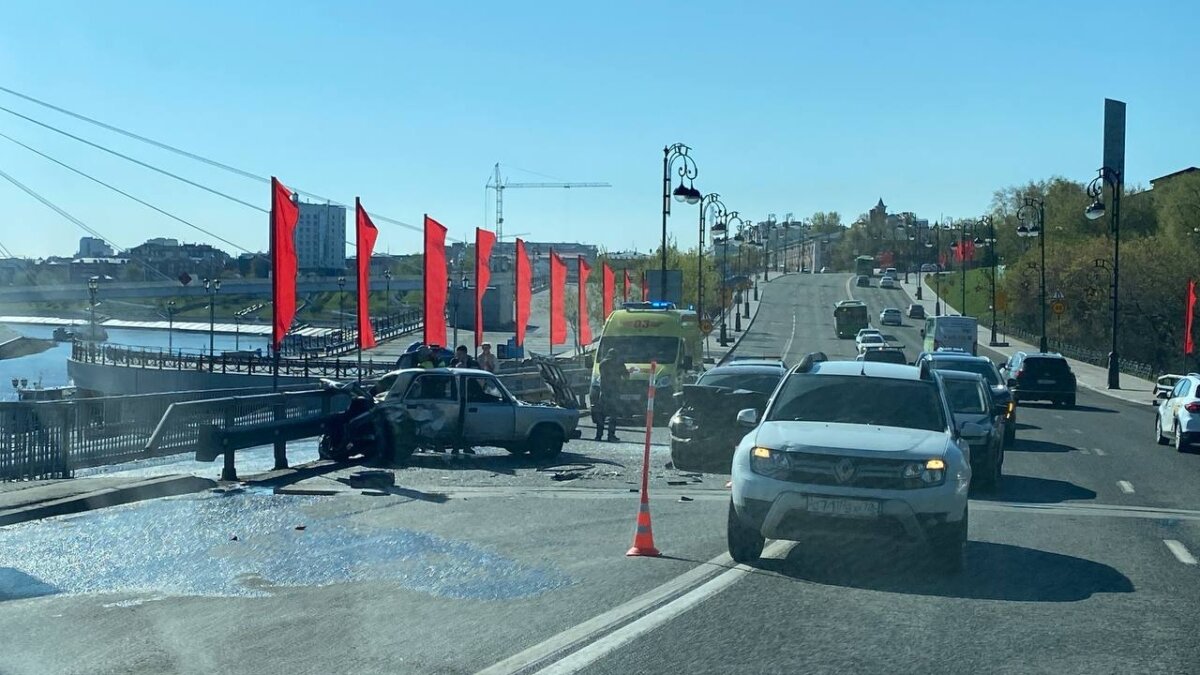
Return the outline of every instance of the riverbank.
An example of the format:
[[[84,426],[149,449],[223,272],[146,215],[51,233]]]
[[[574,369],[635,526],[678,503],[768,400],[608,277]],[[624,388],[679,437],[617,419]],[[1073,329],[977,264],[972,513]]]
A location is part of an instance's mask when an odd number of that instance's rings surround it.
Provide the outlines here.
[[[55,342],[51,339],[36,338],[24,336],[13,330],[0,324],[0,360],[20,358],[41,353],[50,349],[55,346]]]

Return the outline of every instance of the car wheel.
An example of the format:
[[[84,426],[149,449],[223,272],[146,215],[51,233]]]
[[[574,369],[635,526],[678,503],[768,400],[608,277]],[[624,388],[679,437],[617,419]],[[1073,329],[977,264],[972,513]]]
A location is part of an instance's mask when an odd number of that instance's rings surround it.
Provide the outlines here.
[[[341,462],[347,462],[352,454],[347,444],[341,443],[332,439],[330,435],[326,434],[320,438],[318,446],[318,455],[320,459]]]
[[[939,572],[954,574],[960,573],[964,567],[965,546],[967,538],[969,512],[965,510],[960,523],[943,525],[931,537],[930,543],[932,562]]]
[[[1159,445],[1168,445],[1170,441],[1162,432],[1161,421],[1161,417],[1156,415],[1155,428],[1155,433],[1156,443]]]
[[[527,449],[532,458],[540,460],[556,457],[561,452],[563,445],[563,438],[561,433],[555,428],[543,425],[534,430],[527,444]]]
[[[731,499],[728,507],[727,530],[727,542],[729,555],[735,562],[745,564],[753,563],[759,559],[765,545],[765,539],[760,532],[745,525],[737,514]]]
[[[1073,394],[1065,399],[1064,404],[1066,407],[1071,408],[1075,407],[1076,403],[1076,395]]]
[[[1175,428],[1174,439],[1174,446],[1177,451],[1182,453],[1187,451],[1189,444],[1184,434],[1176,424]]]

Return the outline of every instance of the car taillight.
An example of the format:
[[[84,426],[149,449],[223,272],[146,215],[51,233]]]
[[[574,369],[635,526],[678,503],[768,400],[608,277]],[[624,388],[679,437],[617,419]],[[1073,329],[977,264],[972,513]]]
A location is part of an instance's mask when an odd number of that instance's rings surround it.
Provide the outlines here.
[[[1188,403],[1184,405],[1185,410],[1191,413],[1196,413],[1200,412],[1200,402],[1194,401]]]
[[[1021,368],[1017,370],[1014,377],[1019,379],[1022,376],[1024,371],[1023,368]]]

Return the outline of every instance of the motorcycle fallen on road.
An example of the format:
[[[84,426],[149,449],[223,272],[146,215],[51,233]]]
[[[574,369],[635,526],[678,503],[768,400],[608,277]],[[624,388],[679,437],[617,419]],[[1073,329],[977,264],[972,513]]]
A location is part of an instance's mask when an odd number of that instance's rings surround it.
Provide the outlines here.
[[[351,398],[348,407],[320,438],[318,452],[321,459],[345,462],[358,454],[373,462],[389,464],[398,459],[397,454],[410,455],[411,449],[406,453],[397,453],[400,430],[382,411],[372,390],[355,381],[341,382],[323,379],[322,383],[325,388],[345,392]],[[404,447],[412,447],[406,443]]]

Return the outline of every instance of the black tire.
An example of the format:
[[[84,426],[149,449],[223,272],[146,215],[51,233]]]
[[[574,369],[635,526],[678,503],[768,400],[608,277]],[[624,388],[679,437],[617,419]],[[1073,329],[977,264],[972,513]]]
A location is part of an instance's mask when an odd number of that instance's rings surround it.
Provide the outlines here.
[[[564,443],[563,435],[558,428],[548,425],[542,425],[534,429],[526,445],[527,450],[532,458],[539,460],[554,458],[560,454]]]
[[[1075,407],[1076,403],[1076,396],[1077,395],[1073,394],[1065,399],[1064,404],[1066,407],[1071,408]]]
[[[1175,427],[1174,440],[1174,446],[1177,452],[1184,453],[1189,449],[1190,443],[1176,423]]]
[[[962,572],[965,565],[965,547],[967,539],[969,511],[965,510],[960,523],[943,525],[930,536],[930,549],[931,561],[938,572],[952,574],[957,574]]]
[[[336,442],[327,434],[321,437],[318,447],[318,454],[320,459],[338,462],[344,462],[348,461],[351,455],[351,451],[346,444]]]
[[[760,532],[745,525],[738,516],[731,500],[728,507],[727,530],[727,542],[729,554],[734,561],[741,564],[749,564],[755,562],[760,558],[765,545],[765,539]]]
[[[1161,417],[1156,414],[1155,429],[1156,444],[1165,446],[1169,444],[1170,442],[1169,438],[1162,433],[1161,426]]]

